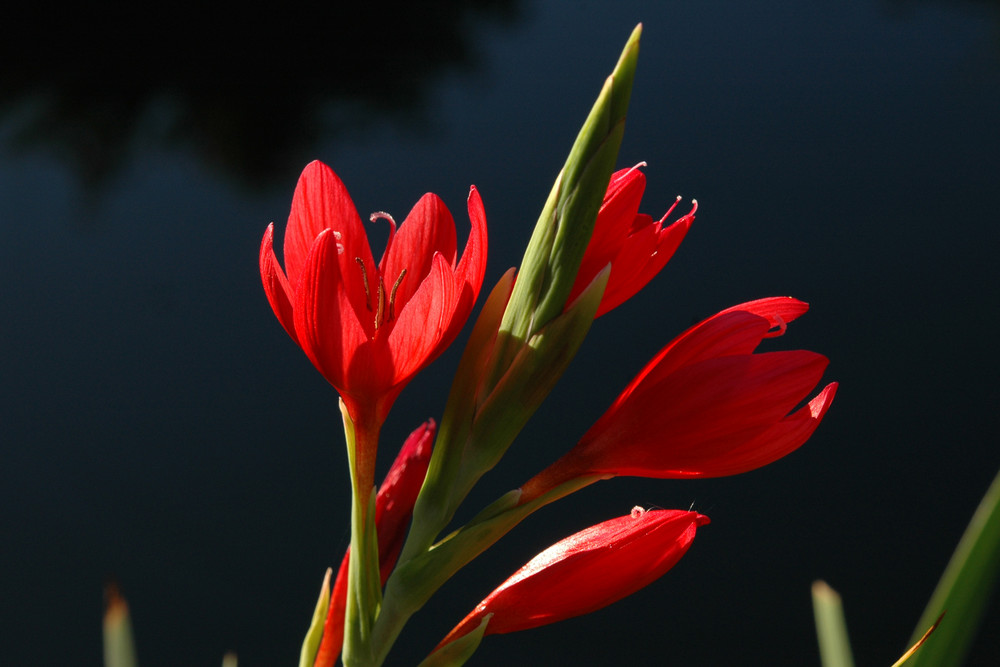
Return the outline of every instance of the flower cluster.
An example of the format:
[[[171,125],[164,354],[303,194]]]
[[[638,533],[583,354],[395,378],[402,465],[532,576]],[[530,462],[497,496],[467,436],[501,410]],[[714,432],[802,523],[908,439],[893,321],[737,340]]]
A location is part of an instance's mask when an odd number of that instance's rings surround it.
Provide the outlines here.
[[[390,225],[385,252],[376,264],[360,217],[339,177],[322,162],[309,164],[298,181],[284,238],[283,269],[274,252],[274,225],[267,227],[260,250],[260,273],[269,302],[283,328],[340,395],[352,475],[352,539],[331,589],[329,572],[302,653],[301,664],[327,667],[341,655],[346,665],[381,665],[406,620],[450,577],[534,511],[595,482],[615,476],[663,478],[717,477],[747,472],[777,460],[801,446],[817,428],[835,396],[835,382],[813,394],[828,364],[824,356],[804,350],[758,352],[762,339],[778,336],[807,309],[806,303],[787,297],[765,298],[729,308],[688,329],[655,355],[573,448],[455,530],[450,527],[456,512],[480,477],[495,466],[571,360],[593,322],[639,292],[666,265],[692,225],[697,207],[667,224],[677,202],[658,220],[639,211],[646,184],[642,164],[612,173],[635,65],[637,30],[585,124],[543,210],[519,269],[506,272],[485,302],[467,344],[439,425],[431,420],[408,437],[379,491],[374,488],[375,458],[382,424],[406,384],[452,343],[472,311],[485,275],[487,232],[483,202],[474,186],[467,201],[471,228],[464,252],[458,257],[455,222],[438,196],[425,194],[399,227],[388,213],[374,213],[370,220]],[[519,631],[595,611],[655,581],[678,562],[708,518],[696,512],[639,509],[585,529],[543,551],[494,590],[440,642],[424,665],[462,665],[485,635]]]

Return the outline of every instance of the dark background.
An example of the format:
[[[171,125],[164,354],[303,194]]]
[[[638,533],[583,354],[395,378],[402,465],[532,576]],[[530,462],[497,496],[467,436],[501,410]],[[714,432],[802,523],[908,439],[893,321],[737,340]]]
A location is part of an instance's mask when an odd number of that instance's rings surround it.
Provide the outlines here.
[[[466,233],[465,195],[474,182],[485,200],[490,236],[487,288],[519,258],[532,224],[579,127],[635,22],[646,26],[620,166],[649,162],[644,211],[659,216],[678,194],[699,199],[698,220],[673,261],[644,292],[596,324],[573,367],[472,503],[470,512],[530,476],[575,441],[649,357],[690,323],[744,300],[787,293],[811,302],[812,310],[768,349],[809,348],[826,354],[841,391],[825,422],[806,447],[770,467],[735,478],[703,481],[612,480],[539,512],[442,592],[406,631],[389,664],[415,664],[463,614],[532,554],[571,532],[641,505],[698,509],[713,518],[678,567],[648,589],[605,610],[543,629],[486,639],[473,664],[818,664],[808,586],[821,577],[842,593],[858,665],[889,665],[898,657],[967,520],[998,468],[996,206],[1000,169],[1000,9],[991,2],[876,0],[833,3],[495,1],[346,9],[338,6],[241,7],[239,13],[148,6],[131,14],[91,7],[76,16],[33,6],[5,11],[0,94],[0,313],[0,445],[0,662],[6,665],[99,665],[103,581],[114,576],[130,601],[141,665],[218,665],[224,650],[235,650],[246,667],[294,664],[325,567],[337,562],[348,541],[348,485],[335,394],[283,332],[265,301],[257,270],[258,243],[269,221],[283,227],[298,171],[316,157],[337,169],[363,215],[385,209],[400,219],[425,190],[442,195]],[[461,341],[405,390],[385,427],[382,470],[407,432],[441,410]],[[1000,664],[1000,610],[994,602],[969,665]]]

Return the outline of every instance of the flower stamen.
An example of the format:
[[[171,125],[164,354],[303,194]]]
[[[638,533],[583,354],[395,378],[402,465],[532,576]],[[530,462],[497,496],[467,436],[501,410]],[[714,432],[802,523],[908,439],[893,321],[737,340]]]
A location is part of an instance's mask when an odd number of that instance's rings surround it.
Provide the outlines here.
[[[355,260],[360,267],[363,281],[363,285],[366,297],[366,308],[371,312],[372,307],[367,275],[365,266],[363,261],[360,257],[356,257]]]
[[[393,285],[389,296],[388,313],[388,320],[391,321],[394,319],[394,303],[397,291],[406,274],[407,270],[403,269]]]
[[[633,172],[641,168],[647,167],[649,165],[645,161],[641,161],[623,173],[620,177],[614,180],[620,180],[626,177]]]
[[[388,257],[390,247],[396,232],[397,225],[393,217],[387,212],[380,211],[370,214],[370,222],[374,223],[381,219],[388,221],[390,228],[388,237],[385,248],[383,252],[383,263],[385,257]]]
[[[377,332],[383,321],[383,314],[385,306],[385,286],[381,276],[380,275],[377,290],[377,310],[375,314],[375,320],[374,322],[375,328]]]

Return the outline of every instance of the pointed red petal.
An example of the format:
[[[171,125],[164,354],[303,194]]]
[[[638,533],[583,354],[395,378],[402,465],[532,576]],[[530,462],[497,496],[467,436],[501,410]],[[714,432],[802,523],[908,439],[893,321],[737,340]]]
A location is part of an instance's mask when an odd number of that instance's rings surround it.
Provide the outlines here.
[[[837,383],[831,383],[807,404],[752,440],[733,450],[711,470],[711,476],[724,476],[738,474],[759,468],[771,463],[796,450],[810,438],[822,420],[833,401],[838,387]]]
[[[594,229],[578,270],[577,277],[567,299],[567,304],[572,303],[591,282],[595,276],[617,257],[627,238],[633,221],[637,214],[646,183],[645,175],[637,168],[619,170],[612,175],[605,197],[596,219]]]
[[[344,236],[365,237],[357,211],[342,181],[328,166],[317,160],[305,167],[297,183],[284,239],[284,259],[290,282],[294,284],[305,263],[314,240],[325,229],[335,229]]]
[[[768,319],[772,328],[789,323],[808,311],[808,303],[789,297],[769,297],[739,304],[722,311],[719,315],[737,311],[749,312]]]
[[[786,325],[808,310],[808,304],[790,297],[773,297],[740,304],[722,311],[688,329],[672,341],[653,357],[628,386],[619,399],[623,400],[645,382],[655,382],[682,367],[715,357],[752,353],[772,328]]]
[[[332,589],[321,641],[312,667],[334,667],[343,645],[344,629],[350,553],[349,547],[343,558]]]
[[[415,502],[428,468],[436,426],[434,420],[429,420],[408,436],[380,487],[376,500],[376,524],[378,535],[379,558],[383,584],[391,572],[401,550]]]
[[[440,253],[449,265],[454,269],[457,249],[455,222],[441,199],[432,193],[427,193],[417,203],[409,213],[388,247],[381,265],[387,288],[391,288],[403,270],[407,272],[397,290],[395,302],[398,307],[406,303],[416,291],[424,278],[431,270],[432,259],[435,252]]]
[[[648,216],[636,216],[649,219],[649,223],[641,227],[628,236],[613,263],[609,282],[595,317],[599,317],[627,301],[650,282],[668,263],[688,232],[694,216],[689,214],[663,229]]]
[[[759,436],[786,417],[819,381],[827,364],[826,357],[807,351],[787,351],[761,354],[731,356],[709,359],[681,369],[659,382],[646,385],[615,411],[607,413],[582,439],[576,454],[578,462],[592,472],[662,478],[713,475],[728,464],[731,453]]]
[[[411,298],[396,315],[396,321],[387,338],[395,370],[394,383],[405,383],[430,361],[451,322],[455,300],[455,282],[452,269],[441,255],[435,253],[430,271]]]
[[[264,289],[269,302],[280,323],[293,340],[298,344],[298,339],[294,328],[293,305],[294,295],[273,251],[273,232],[274,226],[272,222],[267,228],[262,241],[259,260],[260,272]]]
[[[370,287],[373,291],[377,282],[377,276],[366,234],[354,204],[341,180],[328,166],[315,160],[304,169],[296,187],[284,241],[284,253],[285,265],[290,284],[295,288],[315,238],[325,229],[331,229],[338,249],[337,258],[345,290],[358,317],[363,317],[366,305],[362,273],[356,262],[357,257],[364,262],[369,281],[374,281]]]
[[[316,367],[342,394],[348,390],[348,371],[360,349],[368,340],[364,330],[355,316],[341,281],[337,258],[337,241],[330,230],[324,230],[317,238],[303,268],[294,306],[294,323],[300,345]]]
[[[622,169],[612,175],[602,205],[599,210],[592,235],[585,256],[585,263],[592,264],[595,273],[615,257],[629,233],[632,223],[638,212],[642,196],[646,186],[646,177],[638,168]],[[595,261],[587,262],[587,256],[595,256]]]
[[[453,308],[449,325],[432,357],[436,357],[453,342],[464,325],[470,314],[481,290],[486,268],[488,241],[485,212],[482,201],[477,189],[473,185],[470,189],[468,200],[468,211],[471,227],[464,251],[454,273],[455,287]]]

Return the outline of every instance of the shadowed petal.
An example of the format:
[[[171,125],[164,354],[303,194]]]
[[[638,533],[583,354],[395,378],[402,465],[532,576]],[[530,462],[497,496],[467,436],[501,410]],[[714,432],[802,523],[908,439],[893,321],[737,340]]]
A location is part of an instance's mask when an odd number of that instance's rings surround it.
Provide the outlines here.
[[[755,438],[730,451],[725,459],[717,462],[708,473],[699,475],[716,477],[738,474],[759,468],[775,461],[796,450],[810,438],[824,417],[832,402],[838,387],[837,383],[831,383],[807,404]]]
[[[760,435],[785,417],[819,381],[827,364],[826,358],[807,350],[724,357],[706,360],[680,370],[659,383],[646,386],[615,411],[607,413],[581,440],[578,453],[582,463],[592,472],[659,477],[710,473],[711,468],[725,459],[731,451]]]
[[[301,346],[312,362],[330,382],[339,387],[346,386],[347,371],[351,364],[354,352],[368,340],[365,332],[356,318],[348,300],[337,269],[337,242],[331,230],[324,230],[317,238],[302,271],[301,279],[297,289],[294,310],[295,329]]]
[[[287,279],[278,262],[273,250],[273,223],[267,227],[263,238],[260,252],[259,265],[263,285],[268,300],[275,314],[285,330],[294,341],[298,344],[298,338],[294,328],[293,307],[292,303],[294,296]]]

